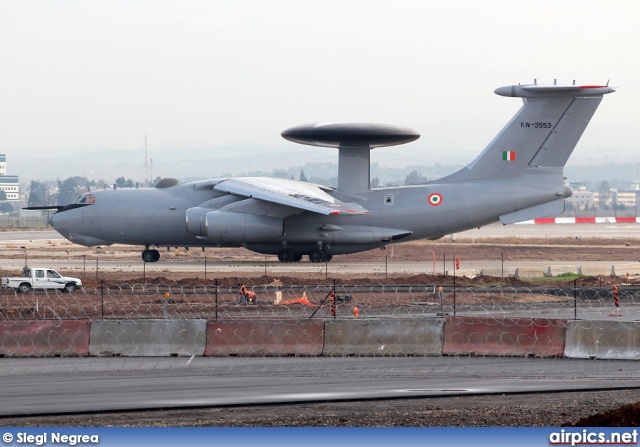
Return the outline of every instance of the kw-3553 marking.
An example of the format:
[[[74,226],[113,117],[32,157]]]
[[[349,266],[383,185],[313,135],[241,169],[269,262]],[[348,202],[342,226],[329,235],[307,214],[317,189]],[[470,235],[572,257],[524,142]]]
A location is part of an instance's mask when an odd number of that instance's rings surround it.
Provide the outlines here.
[[[527,122],[521,122],[521,128],[535,128],[544,129],[548,128],[548,129],[552,128],[552,124],[548,122],[535,122],[531,123]]]

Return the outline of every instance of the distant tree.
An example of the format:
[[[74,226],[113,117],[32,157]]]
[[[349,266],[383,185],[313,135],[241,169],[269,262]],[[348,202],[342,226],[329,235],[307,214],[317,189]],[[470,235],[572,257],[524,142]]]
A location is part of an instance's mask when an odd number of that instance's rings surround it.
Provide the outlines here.
[[[406,176],[405,181],[405,185],[416,185],[420,184],[425,183],[429,180],[417,171],[413,170],[415,171],[412,171]]]
[[[307,182],[308,180],[305,174],[303,169],[302,168],[299,179],[300,181]]]
[[[129,179],[125,180],[124,176],[121,177],[116,179],[115,182],[116,186],[120,188],[132,188],[134,185],[133,179]]]
[[[96,187],[97,183],[95,180],[90,180],[85,177],[79,176],[76,176],[72,177],[76,182],[78,188],[78,192],[87,192]]]
[[[282,170],[274,170],[272,174],[272,176],[276,178],[280,178],[289,179],[290,177],[290,176],[286,171]],[[292,175],[291,178],[292,179],[293,179]]]
[[[14,211],[14,209],[12,205],[10,203],[6,202],[1,202],[0,205],[0,212],[6,213],[10,213]]]
[[[156,178],[152,180],[149,184],[150,187],[155,187],[155,186],[158,182],[162,180],[162,177],[158,176]]]
[[[598,188],[598,192],[599,192],[601,196],[602,202],[606,202],[611,196],[611,187],[609,183],[605,180],[601,181]]]
[[[378,177],[373,177],[371,180],[370,184],[370,188],[382,188],[383,186]]]
[[[33,181],[33,179],[30,183],[30,190],[28,198],[28,206],[47,206],[48,198],[48,192],[47,188],[45,184],[38,181]]]
[[[58,195],[57,199],[58,205],[64,205],[69,204],[75,200],[79,195],[78,191],[78,187],[77,183],[75,179],[71,177],[63,181],[58,180]]]
[[[0,202],[2,201],[6,201],[7,199],[7,195],[5,191],[0,189]]]

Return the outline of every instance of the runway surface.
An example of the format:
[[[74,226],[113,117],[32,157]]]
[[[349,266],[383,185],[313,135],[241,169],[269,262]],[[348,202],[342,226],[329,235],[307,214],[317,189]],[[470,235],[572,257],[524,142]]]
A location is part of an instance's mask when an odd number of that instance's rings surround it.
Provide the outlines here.
[[[618,224],[612,223],[590,224],[552,224],[534,225],[526,224],[504,225],[497,223],[455,234],[454,238],[481,238],[508,237],[531,238],[571,237],[598,238],[640,238],[640,224]],[[44,229],[42,230],[20,230],[0,232],[0,241],[11,242],[38,240],[65,240],[59,233],[52,229]]]
[[[197,358],[143,358],[1,359],[0,374],[4,390],[0,396],[0,415],[45,414],[162,408],[192,408],[231,405],[333,401],[488,394],[547,392],[565,390],[583,390],[640,388],[640,362],[557,359],[542,359],[479,357],[314,358]]]

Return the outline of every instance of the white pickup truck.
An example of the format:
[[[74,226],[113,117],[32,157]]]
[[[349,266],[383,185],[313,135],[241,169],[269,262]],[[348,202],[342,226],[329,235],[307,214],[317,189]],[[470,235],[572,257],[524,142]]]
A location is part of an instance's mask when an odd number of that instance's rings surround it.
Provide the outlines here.
[[[35,267],[36,268],[25,267],[22,272],[22,277],[2,277],[2,287],[6,287],[16,289],[22,293],[26,293],[33,289],[60,289],[71,293],[82,286],[81,279],[70,277],[64,277],[54,270],[49,268]]]

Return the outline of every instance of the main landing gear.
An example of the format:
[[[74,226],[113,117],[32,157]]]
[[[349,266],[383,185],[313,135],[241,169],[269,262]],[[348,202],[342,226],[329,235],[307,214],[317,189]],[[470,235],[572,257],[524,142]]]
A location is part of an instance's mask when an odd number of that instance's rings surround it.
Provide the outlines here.
[[[152,249],[148,249],[148,248],[142,251],[142,260],[145,262],[157,262],[160,258],[160,254],[158,250]]]
[[[287,248],[282,248],[278,253],[278,260],[283,263],[296,262],[300,261],[302,258],[302,256],[291,249]]]
[[[278,260],[283,263],[297,262],[302,259],[302,255],[289,248],[282,248],[278,253]],[[309,258],[311,262],[317,263],[331,261],[333,255],[328,253],[323,250],[319,249],[315,249],[309,253]]]
[[[332,261],[333,255],[325,252],[324,250],[319,249],[315,249],[310,252],[308,256],[310,261],[316,263]]]

